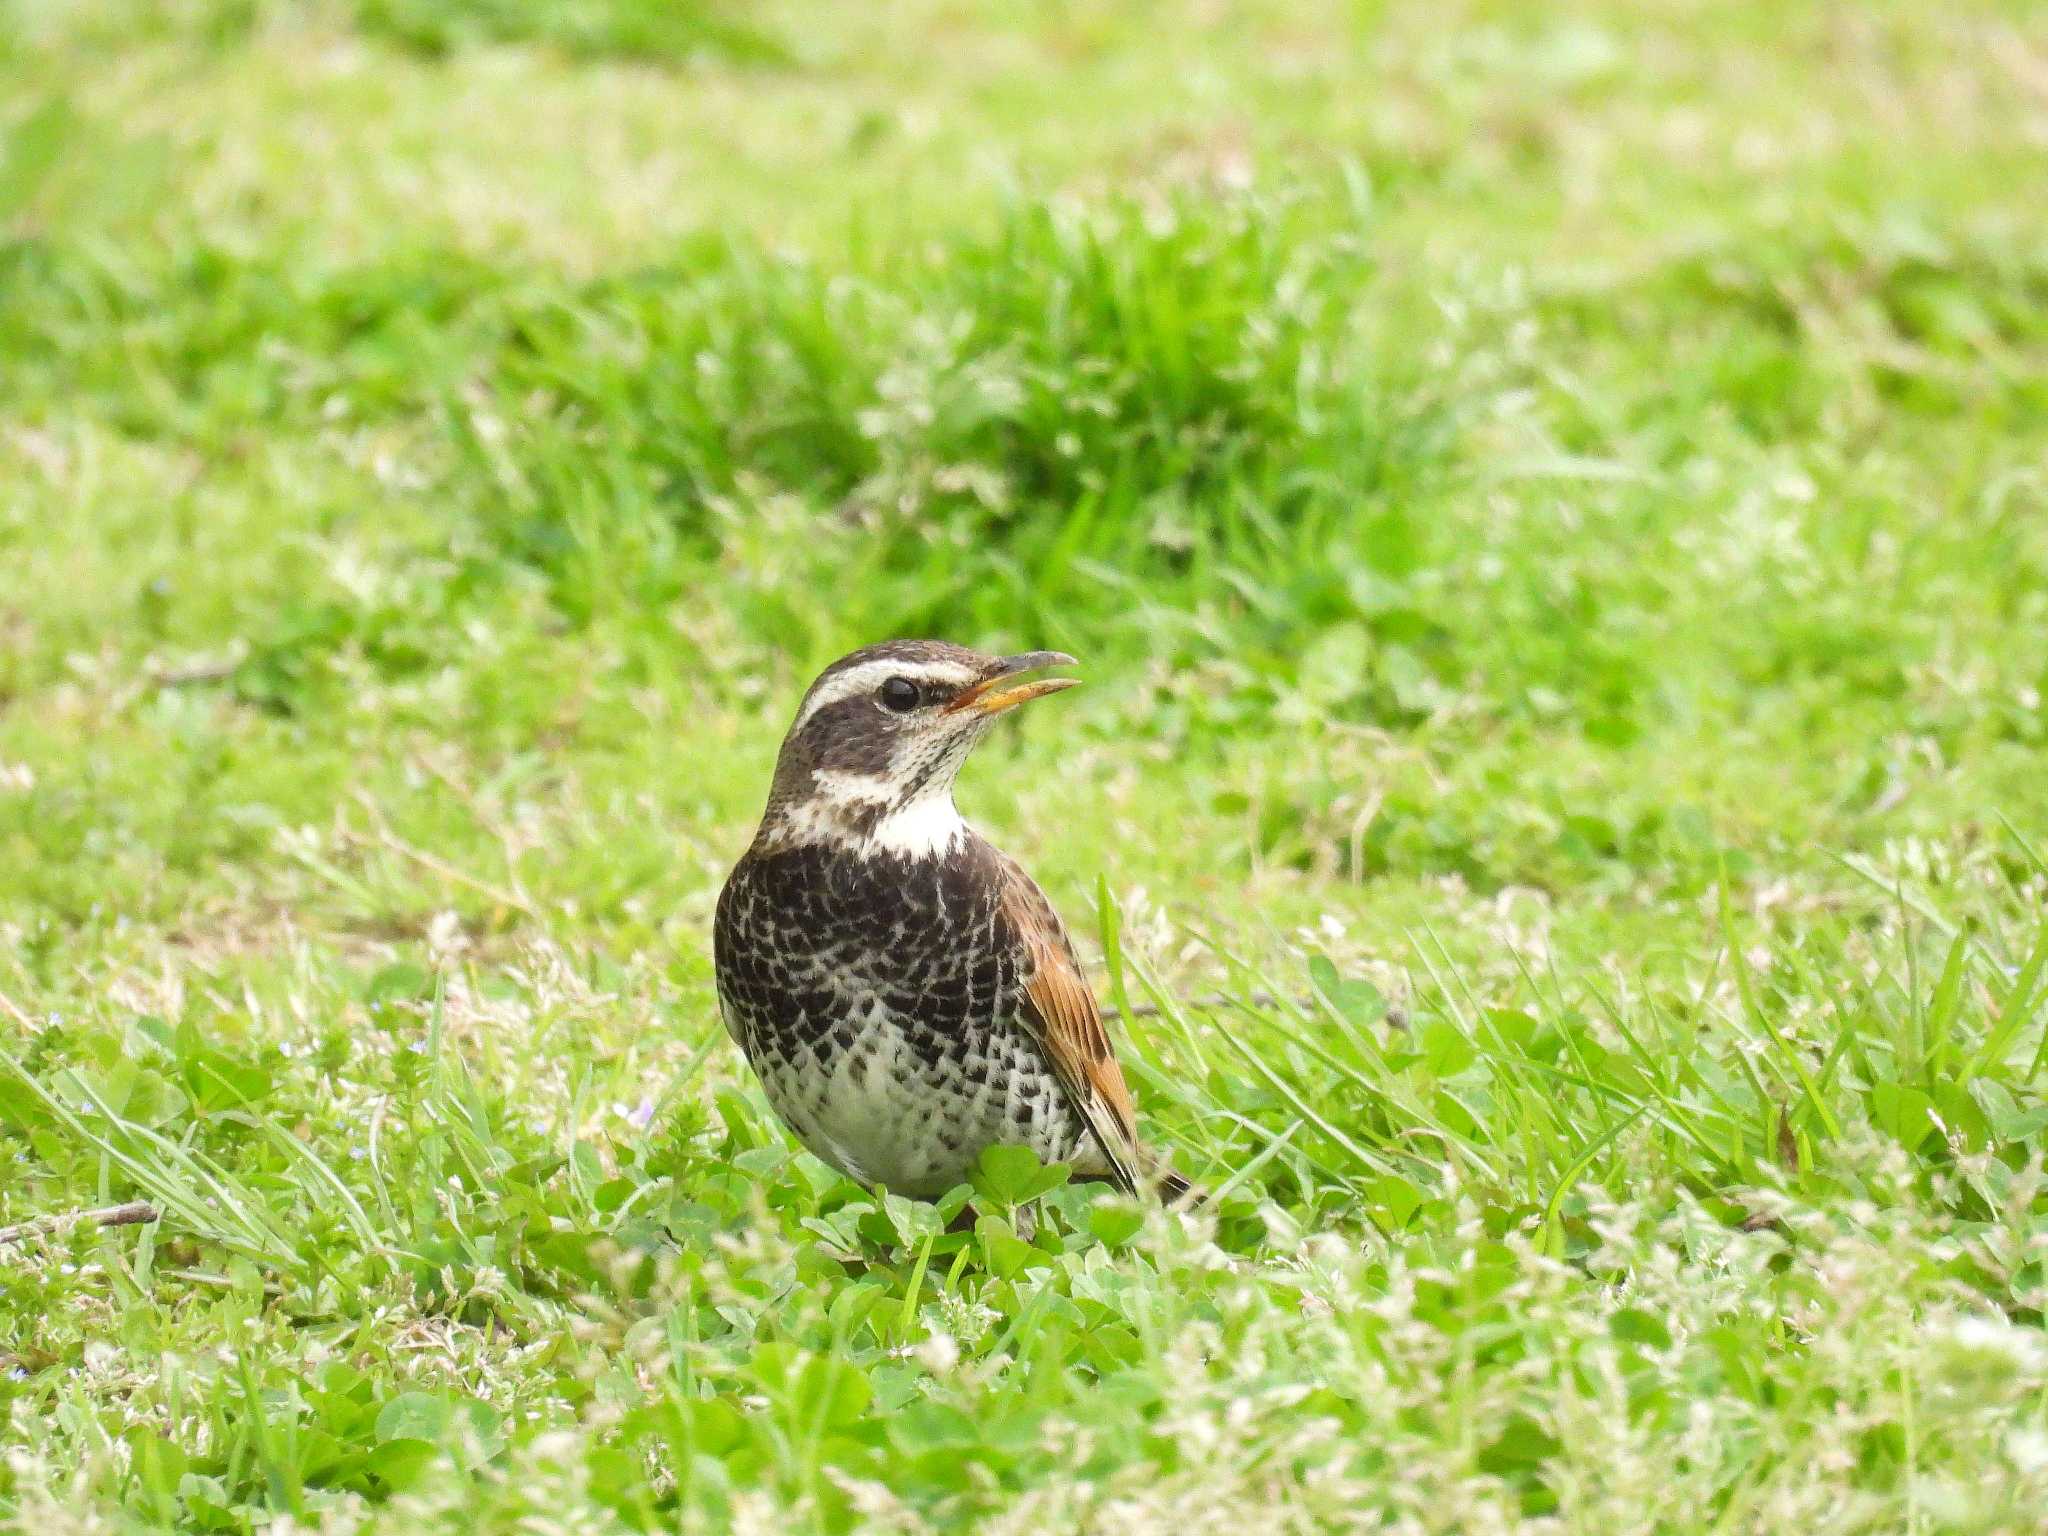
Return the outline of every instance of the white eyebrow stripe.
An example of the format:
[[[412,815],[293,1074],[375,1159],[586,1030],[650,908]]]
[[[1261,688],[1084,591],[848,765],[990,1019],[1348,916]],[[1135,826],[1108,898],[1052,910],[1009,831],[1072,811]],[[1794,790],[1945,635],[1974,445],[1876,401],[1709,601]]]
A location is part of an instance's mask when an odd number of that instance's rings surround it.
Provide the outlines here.
[[[790,729],[790,735],[796,734],[822,709],[848,698],[869,692],[889,677],[900,676],[916,681],[935,681],[965,685],[976,676],[971,670],[956,663],[941,661],[926,662],[900,661],[883,658],[862,663],[830,678],[817,686],[802,707]]]

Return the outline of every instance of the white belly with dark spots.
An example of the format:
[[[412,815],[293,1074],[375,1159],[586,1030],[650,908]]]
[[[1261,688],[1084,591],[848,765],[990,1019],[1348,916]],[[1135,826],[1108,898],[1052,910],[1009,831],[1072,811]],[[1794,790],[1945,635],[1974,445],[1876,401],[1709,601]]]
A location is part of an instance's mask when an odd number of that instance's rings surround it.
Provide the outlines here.
[[[1013,1029],[989,1032],[980,1055],[948,1050],[927,1036],[914,1037],[877,1006],[855,1025],[851,1048],[839,1049],[825,1030],[787,1055],[765,1053],[756,1065],[770,1102],[810,1152],[859,1182],[930,1199],[968,1181],[983,1149],[996,1144],[1029,1145],[1042,1161],[1076,1163],[1086,1134],[1034,1046]]]

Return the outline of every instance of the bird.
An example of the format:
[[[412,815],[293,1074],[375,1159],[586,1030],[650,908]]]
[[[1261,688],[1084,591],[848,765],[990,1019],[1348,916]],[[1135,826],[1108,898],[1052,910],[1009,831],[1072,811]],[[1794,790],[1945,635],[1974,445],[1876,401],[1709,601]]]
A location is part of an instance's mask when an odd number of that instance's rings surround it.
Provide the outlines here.
[[[1072,1176],[1175,1202],[1193,1194],[1187,1180],[1139,1141],[1133,1101],[1093,994],[1053,905],[1020,865],[964,821],[954,801],[955,778],[974,746],[1012,709],[1076,685],[1076,677],[1033,675],[1076,664],[1069,654],[1043,650],[1000,656],[934,640],[895,640],[861,648],[827,666],[803,696],[778,754],[761,822],[718,895],[712,939],[719,1012],[778,1115],[808,1151],[859,1184],[930,1201],[969,1181],[987,1147],[1028,1146],[1043,1164],[1067,1164]]]

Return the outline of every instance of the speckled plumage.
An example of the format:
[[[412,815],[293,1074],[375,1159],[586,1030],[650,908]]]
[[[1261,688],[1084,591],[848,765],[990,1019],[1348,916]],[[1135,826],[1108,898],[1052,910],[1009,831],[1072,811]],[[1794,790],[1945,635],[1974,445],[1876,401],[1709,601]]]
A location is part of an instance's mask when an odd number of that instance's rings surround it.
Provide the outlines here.
[[[1071,1162],[1079,1172],[1106,1176],[1111,1170],[1020,1017],[1029,952],[998,900],[1001,854],[970,832],[949,857],[853,856],[816,844],[751,855],[735,870],[718,903],[714,943],[725,1020],[754,1067],[773,1106],[811,1152],[857,1180],[928,1198],[966,1181],[983,1147],[994,1144],[1028,1145],[1043,1162]]]
[[[1044,651],[1002,659],[934,642],[892,642],[853,653],[825,671],[807,693],[780,753],[762,824],[720,895],[713,934],[720,1010],[776,1110],[810,1151],[858,1181],[928,1198],[968,1181],[986,1147],[1014,1143],[1086,1176],[1184,1190],[1184,1181],[1141,1160],[1131,1099],[1076,958],[1049,903],[1020,867],[961,821],[952,801],[953,776],[993,719],[1018,703],[1070,685],[1071,679],[1008,680],[1071,659]]]

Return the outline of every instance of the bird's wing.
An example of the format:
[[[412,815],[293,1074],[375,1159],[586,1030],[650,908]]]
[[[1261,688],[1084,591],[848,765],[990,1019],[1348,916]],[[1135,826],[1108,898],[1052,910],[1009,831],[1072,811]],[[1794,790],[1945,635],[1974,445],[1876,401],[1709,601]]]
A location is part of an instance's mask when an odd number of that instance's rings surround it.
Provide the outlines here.
[[[1001,879],[1001,908],[1028,955],[1024,981],[1025,1019],[1070,1102],[1096,1137],[1119,1185],[1137,1191],[1140,1163],[1133,1101],[1096,1003],[1060,921],[1047,899],[1021,867],[997,850]]]
[[[745,1051],[748,1043],[747,1032],[732,998],[728,996],[727,975],[730,954],[735,940],[731,930],[735,920],[735,888],[744,877],[744,868],[733,871],[720,891],[715,908],[713,925],[714,987],[721,1019],[731,1039]]]

